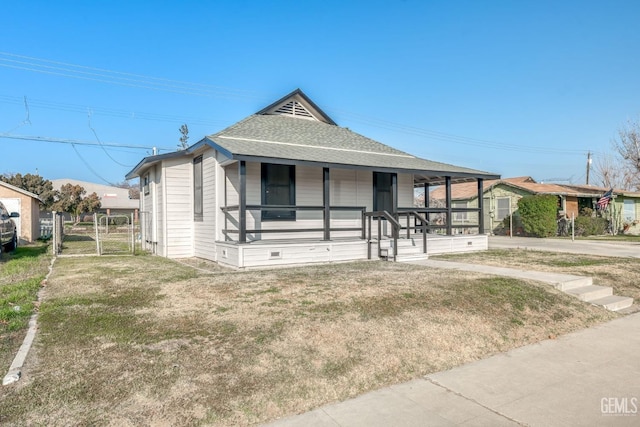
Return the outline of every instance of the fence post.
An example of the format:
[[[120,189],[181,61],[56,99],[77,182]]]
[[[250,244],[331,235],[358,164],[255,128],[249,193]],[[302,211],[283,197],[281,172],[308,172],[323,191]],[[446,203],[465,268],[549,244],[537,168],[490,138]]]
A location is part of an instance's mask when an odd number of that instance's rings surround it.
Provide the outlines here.
[[[134,219],[134,215],[132,212],[131,214],[130,230],[131,236],[131,248],[132,254],[135,254],[135,234]]]
[[[100,244],[99,234],[98,217],[96,212],[94,212],[94,225],[95,233],[96,247],[97,255],[101,255]]]

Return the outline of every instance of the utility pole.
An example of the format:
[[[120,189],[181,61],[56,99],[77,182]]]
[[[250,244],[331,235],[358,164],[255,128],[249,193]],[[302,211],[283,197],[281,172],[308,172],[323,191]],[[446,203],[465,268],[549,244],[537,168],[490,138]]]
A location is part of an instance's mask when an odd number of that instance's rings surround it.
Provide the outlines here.
[[[587,158],[586,173],[586,185],[589,185],[590,171],[590,167],[592,162],[591,153],[589,150]]]

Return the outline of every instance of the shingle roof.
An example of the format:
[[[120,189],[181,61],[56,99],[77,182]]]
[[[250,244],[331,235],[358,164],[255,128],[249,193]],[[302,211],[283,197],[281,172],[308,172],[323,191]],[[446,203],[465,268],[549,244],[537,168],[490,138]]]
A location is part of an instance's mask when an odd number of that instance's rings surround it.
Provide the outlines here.
[[[488,180],[483,182],[483,190],[486,191],[495,186],[501,184],[507,185],[525,190],[533,194],[542,194],[561,195],[579,197],[598,197],[608,190],[606,188],[591,186],[554,184],[538,183],[530,177],[523,177],[505,178],[497,180]],[[452,200],[465,200],[477,197],[477,187],[476,183],[463,183],[452,185]],[[430,197],[434,199],[445,199],[445,188],[441,186],[431,191]],[[620,194],[631,197],[640,197],[640,193],[631,192],[620,190],[614,190],[614,194]]]
[[[236,124],[207,138],[214,146],[230,153],[235,157],[261,157],[323,163],[338,165],[384,168],[440,174],[444,173],[464,175],[497,176],[491,173],[419,158],[338,126],[316,121],[298,119],[286,116],[270,115],[253,115]]]
[[[413,173],[415,183],[426,182],[436,185],[444,182],[444,176],[452,177],[453,182],[475,181],[476,178],[497,179],[499,175],[487,172],[419,158],[338,126],[303,93],[298,89],[264,109],[221,131],[207,137],[184,151],[145,158],[127,175],[127,179],[137,176],[146,166],[170,157],[177,157],[187,155],[205,146],[209,146],[221,152],[231,159],[264,162],[279,162],[295,164],[309,164],[326,167],[363,168],[384,172],[398,172]],[[299,103],[309,113],[303,118],[294,114],[286,114],[287,108],[280,108],[284,102],[288,107],[289,100]]]

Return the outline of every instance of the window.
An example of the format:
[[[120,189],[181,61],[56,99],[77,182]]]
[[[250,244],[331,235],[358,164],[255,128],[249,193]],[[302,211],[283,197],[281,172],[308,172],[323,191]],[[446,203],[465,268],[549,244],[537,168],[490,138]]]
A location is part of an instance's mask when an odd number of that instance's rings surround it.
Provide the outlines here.
[[[147,172],[143,178],[142,183],[144,196],[149,194],[149,175]]]
[[[635,206],[635,201],[626,199],[624,200],[623,213],[623,217],[624,221],[633,221],[636,219]]]
[[[463,221],[463,222],[468,220],[468,212],[454,212],[453,215],[453,220],[456,221]],[[452,208],[467,208],[467,202],[452,202]]]
[[[262,205],[291,206],[295,206],[295,167],[291,165],[283,165],[263,163],[261,171],[262,193]],[[296,214],[295,210],[262,210],[262,220],[296,220]]]
[[[203,221],[203,183],[202,160],[202,156],[198,156],[193,160],[194,192],[194,221]]]
[[[508,217],[511,213],[511,202],[509,197],[505,197],[501,198],[497,198],[496,201],[496,218],[495,216],[496,221],[502,221],[506,217]]]

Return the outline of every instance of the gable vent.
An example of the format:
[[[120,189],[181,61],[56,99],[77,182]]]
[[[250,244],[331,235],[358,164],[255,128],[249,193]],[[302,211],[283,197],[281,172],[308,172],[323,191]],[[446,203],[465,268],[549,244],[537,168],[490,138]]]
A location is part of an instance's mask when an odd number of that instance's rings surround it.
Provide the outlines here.
[[[288,115],[307,118],[314,119],[313,115],[300,103],[293,100],[283,105],[273,112],[276,114]]]

